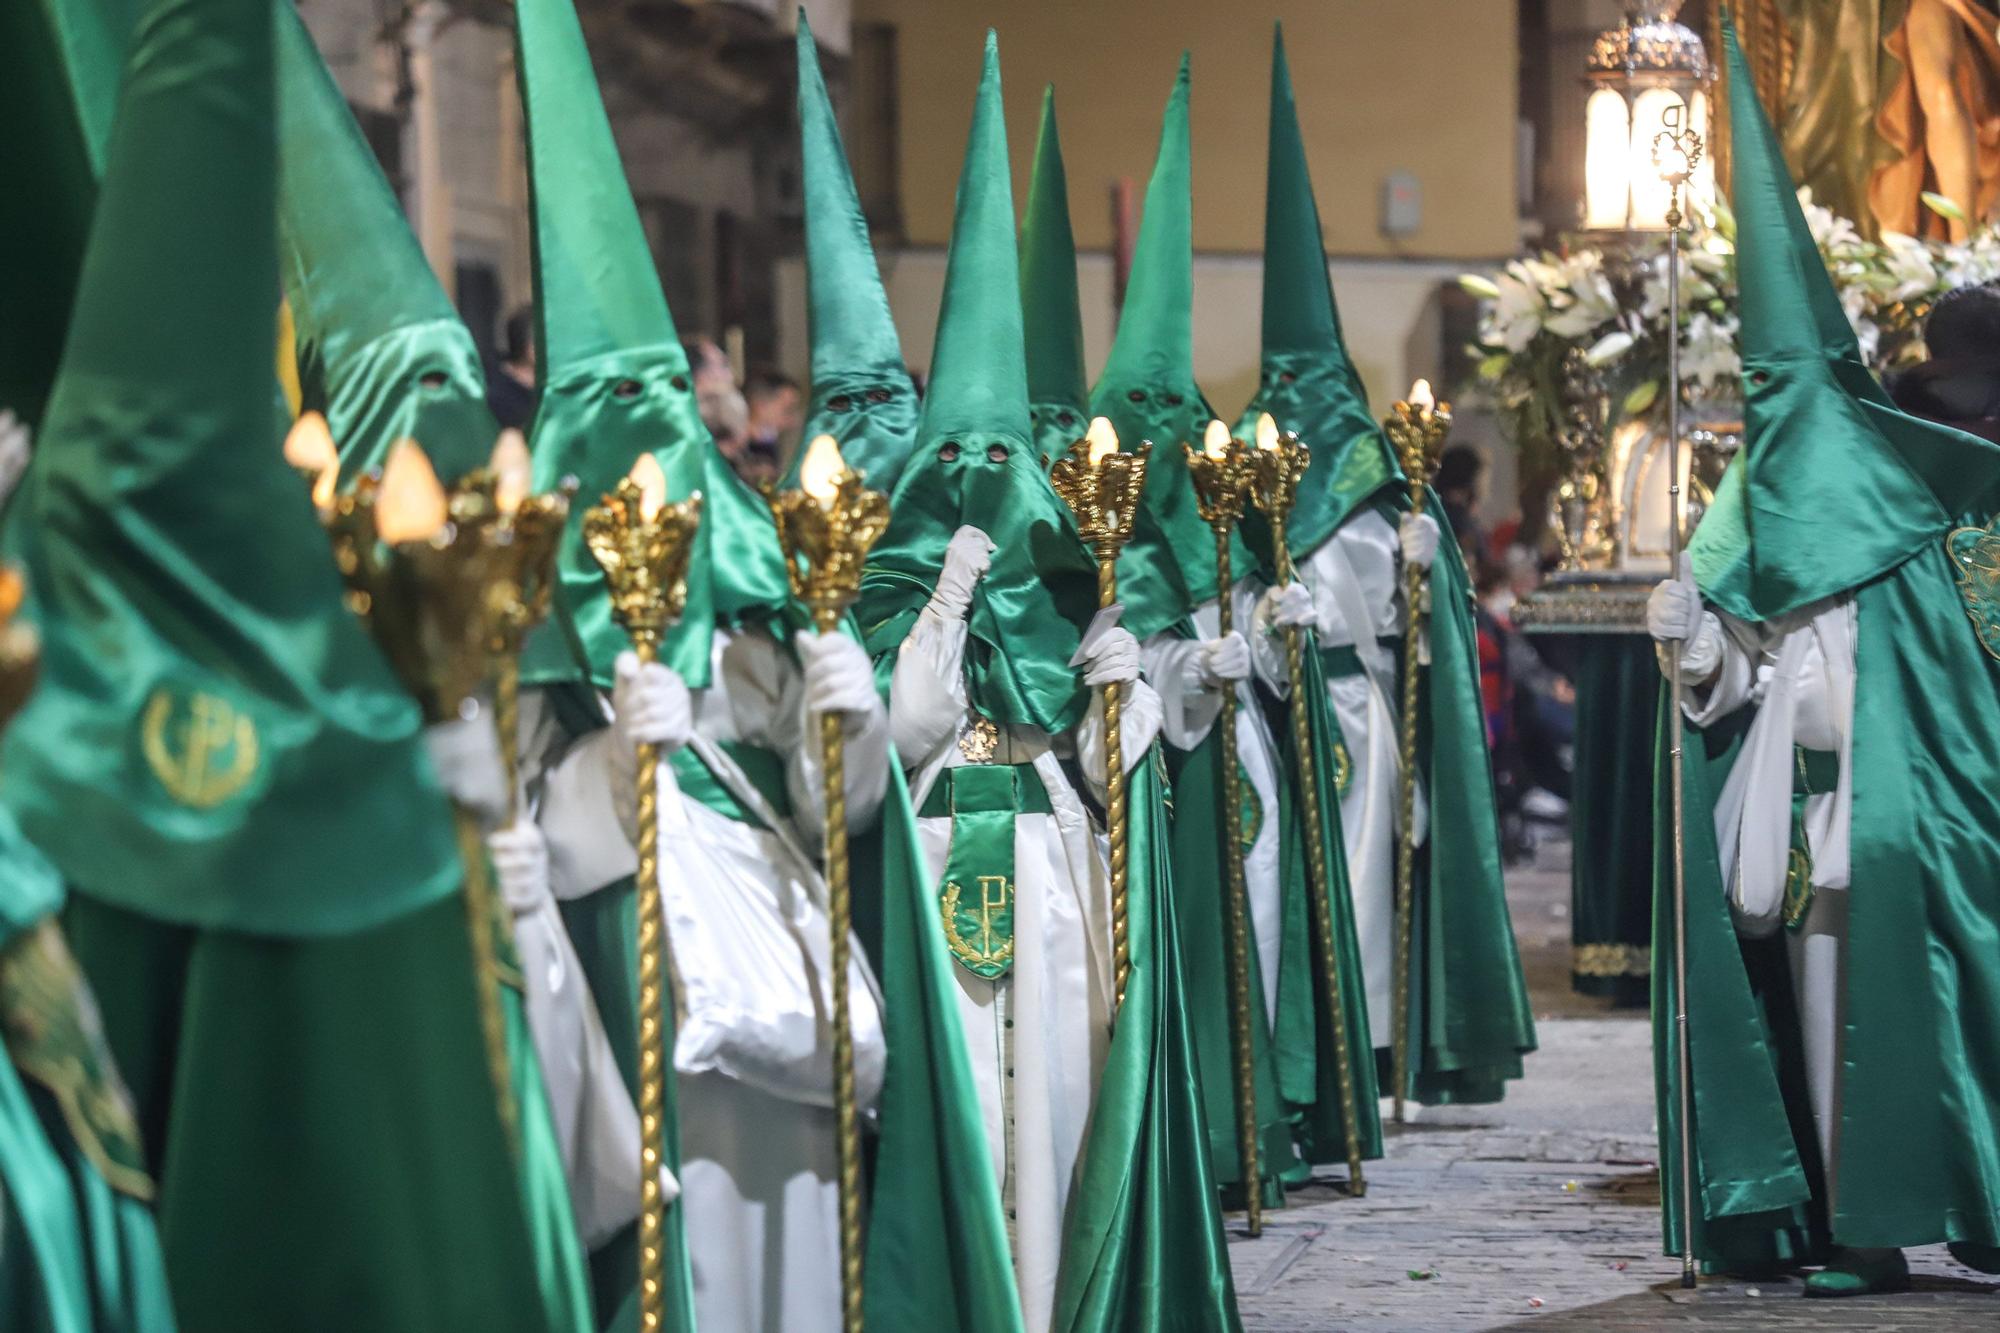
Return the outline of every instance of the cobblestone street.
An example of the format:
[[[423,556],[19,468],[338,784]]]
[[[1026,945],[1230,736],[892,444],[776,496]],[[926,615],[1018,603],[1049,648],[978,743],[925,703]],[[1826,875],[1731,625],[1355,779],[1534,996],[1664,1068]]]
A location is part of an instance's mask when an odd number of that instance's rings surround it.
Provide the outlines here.
[[[1751,1283],[1706,1278],[1693,1293],[1678,1289],[1679,1263],[1661,1255],[1649,1028],[1641,1011],[1615,1011],[1568,992],[1567,846],[1551,845],[1533,867],[1510,873],[1509,894],[1536,1005],[1541,1049],[1528,1060],[1526,1079],[1498,1106],[1418,1110],[1412,1123],[1391,1132],[1385,1161],[1369,1163],[1367,1197],[1348,1199],[1338,1168],[1267,1218],[1263,1237],[1252,1242],[1232,1218],[1232,1265],[1246,1329],[1271,1333],[1359,1328],[1434,1333],[1519,1327],[1621,1333],[1671,1329],[1953,1330],[2000,1327],[2000,1281],[1963,1269],[1939,1247],[1910,1252],[1917,1290],[1904,1296],[1806,1302],[1796,1279]]]

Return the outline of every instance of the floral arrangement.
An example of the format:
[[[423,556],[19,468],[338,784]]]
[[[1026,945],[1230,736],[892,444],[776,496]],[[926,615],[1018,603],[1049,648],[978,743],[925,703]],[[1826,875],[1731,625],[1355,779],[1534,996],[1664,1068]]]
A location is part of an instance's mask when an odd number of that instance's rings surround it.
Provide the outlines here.
[[[1477,376],[1492,388],[1510,434],[1530,471],[1560,470],[1559,457],[1589,446],[1579,435],[1602,441],[1622,423],[1661,414],[1669,323],[1665,240],[1648,238],[1643,248],[1570,246],[1563,252],[1512,261],[1496,276],[1465,275],[1462,287],[1486,302],[1479,328]],[[1963,243],[1938,243],[1892,233],[1870,242],[1852,222],[1815,203],[1803,188],[1799,200],[1865,357],[1880,372],[1921,358],[1920,319],[1937,297],[1958,287],[2000,279],[2000,229],[1984,227]],[[1734,216],[1720,200],[1698,208],[1682,250],[1682,371],[1687,401],[1707,416],[1733,416],[1740,399]],[[1927,194],[1926,203],[1946,217],[1964,217],[1949,201]]]

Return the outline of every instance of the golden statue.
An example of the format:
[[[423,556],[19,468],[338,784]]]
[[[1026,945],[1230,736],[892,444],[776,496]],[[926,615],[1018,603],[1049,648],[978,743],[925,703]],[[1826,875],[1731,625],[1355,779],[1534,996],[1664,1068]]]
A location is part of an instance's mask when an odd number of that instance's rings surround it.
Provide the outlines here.
[[[1974,223],[1993,219],[2000,204],[2000,19],[1994,0],[1742,0],[1736,7],[1739,32],[1765,102],[1780,125],[1786,157],[1799,179],[1812,187],[1816,200],[1874,233],[1884,230],[1963,240],[1969,223],[1940,217],[1922,205],[1921,194],[1929,190],[1954,201]],[[1711,34],[1718,37],[1719,6],[1710,6]]]

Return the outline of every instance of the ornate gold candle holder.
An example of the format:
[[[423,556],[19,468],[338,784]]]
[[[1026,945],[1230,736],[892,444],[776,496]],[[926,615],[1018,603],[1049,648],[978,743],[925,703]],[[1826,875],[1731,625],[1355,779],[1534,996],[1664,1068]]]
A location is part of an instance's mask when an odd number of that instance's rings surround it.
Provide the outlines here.
[[[1238,706],[1237,688],[1232,684],[1226,690],[1226,706],[1218,722],[1224,795],[1224,855],[1228,884],[1225,913],[1235,1114],[1239,1157],[1246,1190],[1246,1227],[1252,1238],[1261,1235],[1262,1213],[1260,1150],[1256,1109],[1249,954],[1250,926],[1241,824],[1241,784],[1236,727]],[[1218,632],[1225,637],[1234,631],[1232,538],[1243,511],[1250,482],[1247,451],[1219,419],[1209,422],[1202,450],[1183,443],[1199,515],[1215,535]]]
[[[614,615],[629,635],[642,662],[655,660],[665,633],[685,608],[687,576],[703,504],[699,492],[678,503],[666,503],[666,481],[657,461],[650,453],[641,455],[629,476],[584,515],[583,536],[606,578]],[[659,888],[658,746],[644,742],[638,746],[637,837],[638,846],[639,1070],[642,1147],[639,1267],[641,1326],[644,1333],[660,1333],[665,1313],[664,1199],[660,1176],[665,1157],[664,1106],[668,1063],[663,1016],[669,955]]]
[[[1324,1008],[1333,1030],[1349,1169],[1349,1191],[1354,1197],[1365,1194],[1359,1123],[1349,1051],[1346,1010],[1336,954],[1330,869],[1321,820],[1320,778],[1314,760],[1303,640],[1298,626],[1285,628],[1290,714],[1309,857],[1311,904],[1322,966],[1317,977]],[[1277,576],[1281,586],[1297,580],[1286,534],[1299,486],[1311,463],[1310,449],[1294,434],[1280,431],[1268,412],[1258,420],[1256,448],[1250,452],[1250,497],[1270,526]]]
[[[1396,941],[1393,956],[1392,1002],[1393,1012],[1392,1064],[1394,1120],[1403,1123],[1410,1084],[1410,994],[1414,912],[1415,816],[1417,781],[1422,627],[1428,604],[1428,571],[1419,565],[1404,566],[1406,625],[1403,647],[1400,729],[1399,851],[1395,889]],[[1428,381],[1419,378],[1407,400],[1395,403],[1383,425],[1408,482],[1408,511],[1414,515],[1426,512],[1430,488],[1452,420],[1449,404],[1436,401]]]
[[[494,617],[495,713],[508,792],[506,823],[515,823],[519,810],[519,655],[527,634],[547,617],[555,582],[554,561],[576,488],[574,480],[567,481],[551,494],[531,494],[529,453],[520,432],[507,429],[497,442],[490,468],[497,519],[493,530],[496,560],[495,580],[490,589]]]
[[[860,476],[848,469],[832,436],[820,435],[810,443],[801,467],[801,488],[769,496],[793,594],[809,608],[820,634],[838,633],[842,617],[857,598],[866,555],[889,525],[889,502],[883,493],[865,489]],[[862,1322],[861,1144],[855,1083],[849,985],[852,910],[845,797],[843,720],[828,712],[820,717],[825,863],[830,915],[834,1056],[834,1083],[840,1195],[843,1325],[847,1333],[860,1333]]]
[[[1118,439],[1107,417],[1093,418],[1086,437],[1050,463],[1050,482],[1074,515],[1080,536],[1098,559],[1099,607],[1107,607],[1117,601],[1116,559],[1131,535],[1144,483],[1151,444],[1143,441],[1133,452],[1120,452]],[[1111,877],[1116,1004],[1122,1007],[1130,972],[1128,799],[1120,730],[1122,694],[1116,682],[1103,686],[1106,759],[1107,823]]]

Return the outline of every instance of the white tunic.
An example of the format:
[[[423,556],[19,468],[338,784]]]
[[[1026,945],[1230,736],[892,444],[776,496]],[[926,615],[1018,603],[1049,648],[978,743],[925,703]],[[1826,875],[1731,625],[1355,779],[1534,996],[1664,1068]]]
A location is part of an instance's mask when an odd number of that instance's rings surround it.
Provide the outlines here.
[[[1716,827],[1725,884],[1740,934],[1764,936],[1779,927],[1792,834],[1795,746],[1836,753],[1840,761],[1836,790],[1807,797],[1803,819],[1815,894],[1802,925],[1787,933],[1811,1103],[1830,1188],[1836,1179],[1843,971],[1850,879],[1851,757],[1857,605],[1845,596],[1770,623],[1751,623],[1713,612],[1721,630],[1721,662],[1711,683],[1687,691],[1682,710],[1693,723],[1707,725],[1753,703],[1759,708],[1716,806]]]
[[[1238,759],[1263,815],[1244,858],[1246,891],[1262,980],[1267,1021],[1275,1026],[1283,930],[1283,904],[1280,827],[1280,754],[1250,679],[1237,683],[1236,733]],[[1220,621],[1217,603],[1211,600],[1194,609],[1193,616],[1198,637],[1189,639],[1167,634],[1153,636],[1144,646],[1147,677],[1161,698],[1163,713],[1162,736],[1174,748],[1189,752],[1204,743],[1222,712],[1226,695],[1201,683],[1198,673],[1202,642],[1218,637]],[[1233,594],[1234,624],[1247,630],[1264,585],[1252,575],[1237,582]]]
[[[1325,685],[1346,746],[1350,770],[1341,809],[1356,932],[1362,960],[1372,1042],[1378,1050],[1392,1046],[1397,837],[1400,821],[1400,763],[1395,661],[1385,640],[1401,636],[1405,622],[1400,585],[1400,548],[1396,526],[1371,509],[1348,520],[1298,567],[1299,578],[1313,594],[1318,642],[1322,648],[1356,647],[1366,668],[1361,674],[1330,676]],[[1260,621],[1251,641],[1259,676],[1282,695],[1289,685],[1281,638]],[[1428,818],[1420,789],[1417,806],[1417,842],[1424,841]],[[1359,634],[1350,622],[1362,622]]]
[[[1102,833],[1065,776],[1050,735],[1029,727],[1002,727],[992,763],[1030,764],[1048,792],[1053,814],[1023,813],[1015,819],[1014,955],[1010,971],[992,982],[954,965],[958,1013],[980,1099],[992,1164],[1008,1215],[1016,1278],[1028,1330],[1048,1329],[1052,1319],[1066,1205],[1083,1150],[1096,1090],[1109,1046],[1114,1005],[1108,860]],[[889,712],[897,751],[912,772],[912,797],[920,806],[943,771],[966,762],[957,742],[977,721],[968,701],[964,662],[967,627],[963,619],[947,620],[926,608],[897,652]],[[1127,769],[1140,761],[1160,729],[1159,697],[1142,682],[1127,688],[1120,729]],[[1105,772],[1102,713],[1096,702],[1074,738],[1085,773],[1096,783]],[[918,819],[919,840],[931,875],[941,877],[948,858],[952,821],[948,816]]]
[[[824,883],[816,864],[823,815],[816,720],[807,717],[801,671],[777,641],[764,632],[716,630],[710,687],[692,693],[696,753],[743,807],[760,816],[767,828],[736,821],[682,794],[670,764],[659,765],[660,892],[672,952],[681,1151],[680,1181],[698,1324],[707,1333],[839,1328],[838,1175],[831,1098],[830,945]],[[541,785],[540,820],[548,838],[555,896],[567,899],[596,891],[637,870],[627,805],[612,759],[616,731],[606,727],[573,743],[547,766]],[[887,780],[887,720],[879,709],[850,725],[845,743],[849,828],[866,829],[878,815]],[[872,1109],[881,1085],[885,1054],[878,990],[858,943],[849,975],[858,1091],[865,1112]],[[780,816],[718,745],[739,741],[783,756],[792,815]]]

